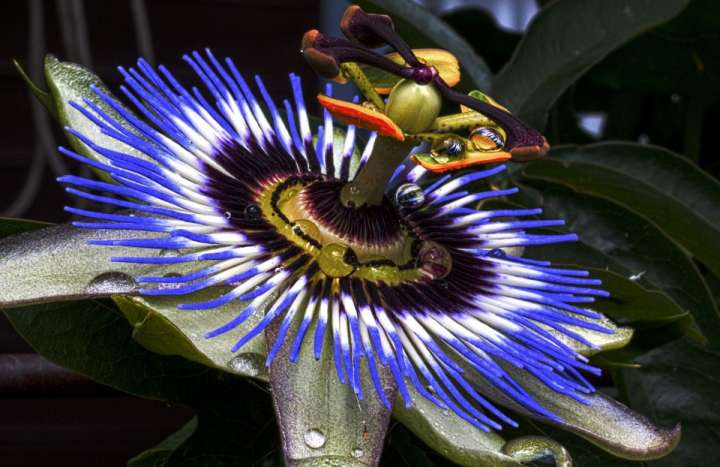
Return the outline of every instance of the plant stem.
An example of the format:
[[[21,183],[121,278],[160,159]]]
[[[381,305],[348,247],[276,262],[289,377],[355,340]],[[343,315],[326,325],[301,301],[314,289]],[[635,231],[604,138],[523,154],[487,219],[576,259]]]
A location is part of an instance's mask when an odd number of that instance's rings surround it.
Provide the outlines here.
[[[385,105],[383,99],[375,90],[373,85],[362,70],[356,63],[347,62],[340,65],[342,72],[354,82],[365,98],[369,101],[380,111],[384,111]]]
[[[355,206],[361,206],[365,204],[378,205],[382,203],[386,186],[394,170],[404,159],[415,144],[412,140],[399,141],[386,137],[378,137],[371,155],[367,162],[360,170],[355,179],[344,187],[341,194],[341,199],[346,205],[353,202]]]

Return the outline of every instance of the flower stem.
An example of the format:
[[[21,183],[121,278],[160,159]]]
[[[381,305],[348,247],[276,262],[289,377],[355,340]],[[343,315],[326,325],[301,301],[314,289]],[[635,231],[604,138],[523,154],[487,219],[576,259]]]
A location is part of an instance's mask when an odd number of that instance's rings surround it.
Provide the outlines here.
[[[341,194],[342,201],[347,205],[353,202],[355,206],[370,205],[378,205],[382,203],[383,198],[387,184],[396,167],[403,161],[415,144],[412,140],[399,141],[385,137],[378,137],[371,155],[367,162],[360,170],[355,179],[344,187]]]

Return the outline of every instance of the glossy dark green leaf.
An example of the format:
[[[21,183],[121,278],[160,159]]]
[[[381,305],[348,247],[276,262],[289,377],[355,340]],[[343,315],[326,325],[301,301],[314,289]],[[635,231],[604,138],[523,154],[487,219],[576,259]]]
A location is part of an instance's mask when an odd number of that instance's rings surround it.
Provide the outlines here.
[[[484,61],[478,56],[470,45],[445,22],[422,6],[410,0],[362,0],[357,3],[370,13],[381,13],[391,15],[397,31],[413,49],[426,47],[447,49],[452,52],[458,59],[461,65],[461,73],[469,77],[470,81],[466,87],[470,89],[476,89],[487,90],[491,83],[491,73]]]
[[[492,13],[488,10],[469,5],[455,8],[443,15],[443,20],[462,36],[487,63],[490,68],[496,72],[505,64],[522,36],[516,32],[507,30],[499,26]]]
[[[0,238],[20,233],[29,232],[50,226],[51,224],[44,222],[30,220],[26,219],[8,218],[4,218],[0,217]]]
[[[608,56],[589,73],[588,77],[594,82],[619,90],[656,91],[667,95],[674,94],[682,96],[702,96],[706,101],[717,98],[720,84],[720,3],[714,0],[692,0],[687,8],[674,19],[626,44]]]
[[[610,270],[628,278],[639,275],[636,282],[648,290],[659,291],[668,296],[683,309],[689,311],[698,324],[702,333],[712,342],[720,343],[720,321],[717,316],[717,306],[696,266],[676,244],[651,222],[619,205],[604,199],[575,192],[561,186],[535,180],[534,185],[538,198],[531,200],[530,204],[543,206],[546,217],[565,219],[567,229],[580,235],[580,242],[536,248],[528,248],[526,254],[532,257],[551,259],[556,262]]]
[[[128,467],[162,467],[167,464],[167,460],[178,447],[190,438],[197,429],[198,421],[197,417],[194,417],[174,433],[170,435],[156,446],[143,452],[128,461]]]
[[[525,176],[563,184],[577,191],[602,197],[623,205],[650,220],[712,270],[716,275],[720,275],[720,242],[708,239],[720,239],[720,183],[686,159],[662,148],[644,145],[625,143],[603,143],[584,147],[570,146],[559,147],[552,150],[548,159],[528,164],[523,171]]]
[[[408,432],[400,425],[395,425],[389,435],[388,443],[390,448],[394,449],[407,467],[435,467],[435,465],[425,452],[422,447],[418,445]]]
[[[605,269],[595,269],[589,268],[590,276],[602,280],[602,288],[611,292],[611,297],[599,300],[593,305],[593,309],[603,313],[619,323],[633,325],[639,323],[682,319],[688,314],[676,303],[666,295],[656,290],[649,290],[637,282],[642,276],[636,276],[629,278]]]
[[[642,367],[623,371],[623,379],[631,407],[652,415],[659,423],[673,423],[680,420],[683,428],[683,435],[680,444],[673,453],[651,465],[661,467],[690,466],[709,466],[714,464],[716,459],[720,459],[720,445],[717,441],[720,434],[720,376],[720,354],[700,347],[686,341],[676,341],[651,351],[635,360]]]
[[[543,128],[548,110],[561,93],[591,67],[610,52],[645,31],[671,19],[684,9],[690,0],[607,0],[600,2],[593,0],[558,0],[546,6],[533,20],[510,60],[493,81],[492,95],[521,118],[537,128]]]
[[[146,350],[132,339],[132,327],[111,302],[86,301],[32,306],[5,312],[20,334],[40,353],[51,361],[81,373],[101,383],[131,394],[192,407],[199,416],[198,430],[177,446],[165,465],[237,465],[262,458],[269,450],[276,448],[276,431],[269,397],[266,393],[246,380],[175,356],[162,356]],[[163,459],[162,455],[151,455],[151,459]]]

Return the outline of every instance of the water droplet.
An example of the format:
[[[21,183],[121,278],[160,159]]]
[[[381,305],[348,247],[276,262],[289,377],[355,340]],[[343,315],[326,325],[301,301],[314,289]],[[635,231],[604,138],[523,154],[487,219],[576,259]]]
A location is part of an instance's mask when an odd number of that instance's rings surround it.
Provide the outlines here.
[[[130,293],[136,290],[137,285],[134,279],[130,276],[124,273],[118,272],[106,272],[97,276],[88,283],[85,289],[85,292],[91,294],[106,295],[124,293]]]
[[[638,142],[641,144],[648,144],[650,143],[650,139],[648,135],[643,133],[638,136]]]
[[[230,211],[226,211],[225,210],[224,215],[226,219],[230,219],[232,216],[232,215]]]
[[[307,445],[311,448],[316,449],[323,447],[326,441],[326,436],[318,429],[310,429],[304,433],[304,440]]]
[[[506,255],[505,251],[499,248],[494,248],[496,249],[492,249],[487,253],[487,257],[488,256],[496,258],[501,258],[501,259],[506,257]]]
[[[274,273],[277,274],[281,273],[284,269],[281,267],[277,267],[274,269]]]
[[[646,271],[643,270],[636,274],[629,276],[629,280],[632,281],[637,281],[643,277],[645,275]]]
[[[244,353],[236,356],[228,362],[228,366],[234,371],[239,374],[255,377],[261,375],[266,371],[264,365],[265,359],[262,355],[254,353]]]
[[[350,194],[355,195],[359,194],[360,192],[360,190],[358,186],[354,184],[352,184],[349,186],[349,190]]]
[[[247,220],[254,221],[259,219],[262,213],[260,207],[254,204],[249,204],[244,211],[244,215]]]
[[[362,457],[364,453],[362,449],[355,447],[351,452],[352,457],[356,458],[360,458]]]
[[[425,201],[425,195],[421,187],[412,183],[407,183],[402,185],[396,190],[395,197],[396,203],[402,208],[412,209],[421,206]]]
[[[441,140],[435,143],[432,148],[432,153],[436,156],[447,156],[454,157],[458,155],[462,152],[464,148],[464,144],[460,139],[456,138],[446,138],[448,139]]]
[[[671,101],[671,102],[675,103],[679,103],[682,99],[682,98],[679,94],[675,93],[674,93],[670,95]]]
[[[437,280],[442,279],[448,275],[452,268],[452,258],[449,252],[442,246],[434,242],[427,241],[423,243],[418,253],[416,262],[416,266],[420,272],[432,280]]]
[[[490,151],[501,149],[504,147],[504,141],[502,136],[495,129],[487,127],[479,127],[472,131],[470,135],[470,139],[477,150]]]

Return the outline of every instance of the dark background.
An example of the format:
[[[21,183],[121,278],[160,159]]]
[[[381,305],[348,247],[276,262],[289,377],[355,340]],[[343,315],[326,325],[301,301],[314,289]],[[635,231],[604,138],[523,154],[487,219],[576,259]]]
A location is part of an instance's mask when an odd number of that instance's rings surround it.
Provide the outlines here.
[[[301,35],[310,28],[328,29],[343,12],[342,0],[11,0],[0,3],[0,138],[0,215],[58,222],[67,220],[62,206],[76,202],[65,195],[55,178],[67,172],[82,173],[83,168],[59,156],[55,147],[66,142],[59,128],[31,98],[11,61],[15,57],[38,83],[42,83],[42,57],[50,52],[65,60],[81,63],[94,70],[115,91],[121,81],[116,65],[131,66],[139,55],[168,66],[183,83],[195,80],[181,54],[211,46],[217,57],[231,56],[246,75],[260,74],[276,100],[289,95],[288,72],[302,74],[307,92],[317,81],[298,53]],[[716,0],[693,0],[684,12],[666,24],[642,34],[607,56],[564,92],[552,108],[545,133],[552,145],[567,143],[587,144],[601,139],[657,144],[683,155],[715,177],[720,177],[720,159],[716,155],[714,138],[720,115],[720,3]],[[193,416],[189,410],[158,402],[133,398],[66,373],[35,356],[0,314],[0,467],[46,465],[116,466],[159,442]],[[531,15],[520,6],[534,4],[533,0],[428,0],[424,1],[471,44],[494,72],[498,72],[510,57],[522,34],[500,29],[488,13],[477,8],[456,8],[460,3],[494,5],[497,12]],[[594,134],[578,125],[584,113],[602,114],[605,124]],[[709,274],[705,277],[719,299],[720,282]],[[392,449],[383,455],[387,465],[394,465]],[[23,368],[43,377],[26,380]],[[404,431],[391,429],[390,438]],[[537,0],[541,6],[550,0]]]
[[[116,65],[131,66],[139,55],[143,55],[169,67],[181,81],[190,79],[189,67],[181,59],[182,54],[210,46],[218,57],[231,56],[247,75],[260,74],[274,96],[289,95],[288,73],[297,72],[310,84],[315,78],[298,53],[301,35],[309,29],[318,27],[319,3],[312,0],[205,0],[201,1],[155,0],[143,2],[124,0],[78,2],[73,0],[48,1],[10,0],[0,5],[0,103],[0,135],[2,142],[0,164],[0,215],[58,222],[66,220],[63,205],[74,203],[55,181],[60,169],[77,173],[82,169],[67,159],[57,168],[58,155],[52,148],[66,142],[58,126],[53,120],[34,121],[32,100],[12,63],[14,57],[31,74],[41,74],[42,55],[50,52],[61,59],[87,64],[115,91],[121,80]],[[22,384],[20,366],[41,365],[49,380],[55,370],[28,354],[31,350],[0,313],[0,466],[64,465],[73,466],[124,466],[128,459],[151,447],[176,430],[193,415],[187,408],[169,406],[162,402],[138,399],[83,380],[70,379],[60,386],[44,387],[33,380],[34,391],[18,391],[18,384]],[[51,151],[44,150],[38,124],[50,129]]]

